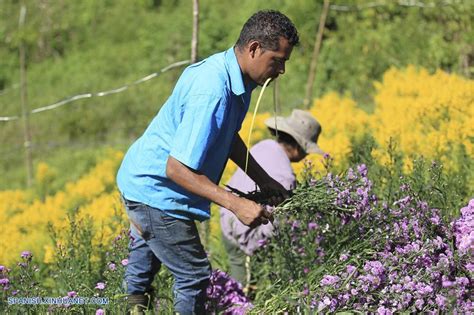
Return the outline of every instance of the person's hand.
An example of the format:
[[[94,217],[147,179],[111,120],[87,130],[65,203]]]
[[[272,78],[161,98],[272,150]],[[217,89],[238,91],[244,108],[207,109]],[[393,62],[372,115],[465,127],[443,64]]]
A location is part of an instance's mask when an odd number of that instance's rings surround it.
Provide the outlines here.
[[[273,222],[273,216],[265,207],[258,204],[253,201],[243,198],[238,197],[237,201],[230,210],[234,213],[241,222],[246,225],[253,228],[261,224],[268,224],[269,221]]]

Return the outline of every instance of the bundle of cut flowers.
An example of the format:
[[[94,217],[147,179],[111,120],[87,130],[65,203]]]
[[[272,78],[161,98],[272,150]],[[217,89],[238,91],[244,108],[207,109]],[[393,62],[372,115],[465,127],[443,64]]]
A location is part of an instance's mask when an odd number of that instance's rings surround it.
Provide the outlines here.
[[[210,283],[207,289],[207,295],[206,312],[212,314],[244,314],[253,307],[249,300],[246,296],[243,291],[242,285],[231,277],[226,273],[217,269],[212,272],[210,279]]]
[[[260,260],[269,262],[268,266],[262,265],[255,269],[271,269],[270,276],[276,281],[291,281],[305,276],[316,267],[328,259],[328,251],[341,251],[335,246],[344,246],[343,239],[352,240],[354,236],[359,234],[359,227],[353,223],[368,215],[377,204],[377,198],[372,192],[372,183],[367,177],[367,169],[365,165],[361,165],[355,170],[349,169],[347,173],[343,176],[329,174],[315,181],[313,174],[309,173],[308,178],[293,191],[293,196],[273,211],[276,221],[275,235],[272,239],[260,242],[264,250],[257,254],[262,256]]]
[[[473,293],[474,257],[474,200],[461,210],[461,217],[450,224],[444,221],[438,209],[430,208],[428,203],[420,200],[407,183],[400,187],[400,198],[391,205],[379,201],[372,193],[372,185],[367,176],[367,168],[362,164],[356,171],[351,169],[343,176],[327,175],[317,180],[311,179],[296,189],[292,198],[275,210],[279,225],[275,237],[263,245],[259,254],[271,263],[266,274],[272,284],[277,284],[288,293],[272,300],[271,304],[274,310],[297,311],[303,309],[313,312],[328,312],[351,311],[385,314],[404,312],[440,312],[469,313],[474,311]]]

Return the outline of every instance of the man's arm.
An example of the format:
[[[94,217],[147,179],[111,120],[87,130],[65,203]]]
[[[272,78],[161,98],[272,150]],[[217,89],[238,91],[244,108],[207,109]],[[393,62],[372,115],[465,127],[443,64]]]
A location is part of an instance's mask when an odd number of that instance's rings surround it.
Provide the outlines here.
[[[191,169],[171,156],[169,156],[166,169],[166,175],[174,182],[192,193],[205,198],[215,203],[232,211],[239,219],[243,223],[250,226],[255,226],[263,223],[267,223],[271,216],[265,209],[265,208],[250,200],[238,197],[215,184],[206,176]]]
[[[277,192],[281,194],[284,198],[288,198],[288,191],[279,183],[270,176],[256,161],[250,153],[249,156],[247,170],[247,175],[259,186],[261,190],[269,189]],[[236,163],[242,170],[245,170],[246,159],[247,155],[247,148],[244,142],[238,133],[233,144],[232,150],[230,155],[230,159]]]

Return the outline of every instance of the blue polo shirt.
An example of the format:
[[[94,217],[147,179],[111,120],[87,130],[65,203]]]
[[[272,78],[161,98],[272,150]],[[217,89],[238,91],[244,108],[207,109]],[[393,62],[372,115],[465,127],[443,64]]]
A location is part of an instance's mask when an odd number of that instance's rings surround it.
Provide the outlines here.
[[[233,48],[226,51],[219,53],[186,68],[180,77],[171,95],[147,128],[143,135],[133,143],[125,155],[117,175],[117,182],[119,190],[126,199],[143,203],[159,209],[176,218],[195,220],[204,220],[210,217],[210,202],[186,190],[166,177],[166,164],[170,155],[187,166],[206,175],[213,183],[218,183],[230,153],[233,141],[240,128],[249,106],[251,93],[255,85],[246,87]]]

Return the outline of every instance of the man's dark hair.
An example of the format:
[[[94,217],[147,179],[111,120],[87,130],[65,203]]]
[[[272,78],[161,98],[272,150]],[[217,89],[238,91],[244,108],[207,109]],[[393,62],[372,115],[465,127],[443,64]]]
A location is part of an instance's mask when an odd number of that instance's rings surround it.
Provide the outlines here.
[[[262,46],[262,48],[274,51],[279,48],[279,38],[283,37],[287,39],[290,45],[295,46],[299,43],[299,39],[296,27],[294,25],[288,17],[278,11],[272,10],[267,10],[263,11],[259,11],[251,16],[245,24],[242,29],[236,45],[240,50],[247,45],[250,41],[254,40],[259,41]]]

